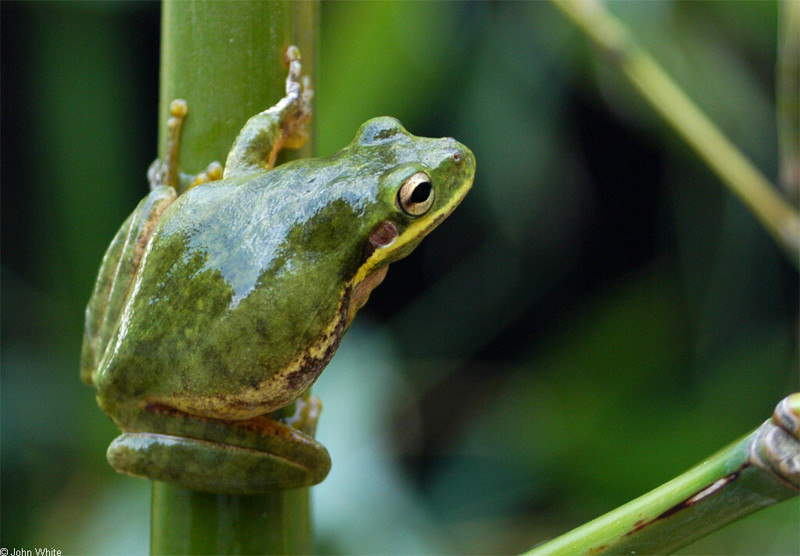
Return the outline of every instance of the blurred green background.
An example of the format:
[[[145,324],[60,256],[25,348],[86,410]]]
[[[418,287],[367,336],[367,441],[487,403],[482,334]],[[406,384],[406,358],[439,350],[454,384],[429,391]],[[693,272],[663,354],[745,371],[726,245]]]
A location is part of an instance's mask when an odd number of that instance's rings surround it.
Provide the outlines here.
[[[395,115],[416,135],[456,137],[474,151],[479,165],[474,188],[459,210],[410,257],[394,266],[359,317],[314,391],[326,402],[317,437],[331,450],[334,470],[313,492],[318,550],[325,553],[514,553],[566,531],[666,481],[758,425],[785,394],[798,389],[798,276],[755,220],[698,159],[588,46],[580,33],[547,2],[332,2],[322,4],[316,122],[319,153],[328,155],[349,142],[361,122],[376,115]],[[1,2],[2,46],[2,488],[0,547],[49,547],[80,554],[144,553],[148,550],[149,482],[116,475],[105,462],[104,451],[116,432],[77,375],[83,313],[102,254],[119,224],[146,192],[145,170],[155,156],[160,5],[146,2]],[[777,174],[774,97],[777,9],[775,2],[678,2],[614,3],[610,7],[747,155],[773,180]],[[687,548],[684,553],[798,553],[800,508],[796,499],[749,517]]]

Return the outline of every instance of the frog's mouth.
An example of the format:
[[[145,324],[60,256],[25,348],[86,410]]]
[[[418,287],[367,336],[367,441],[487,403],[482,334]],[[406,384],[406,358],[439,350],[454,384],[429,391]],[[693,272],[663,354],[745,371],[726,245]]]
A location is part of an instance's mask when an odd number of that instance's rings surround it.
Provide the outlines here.
[[[471,180],[459,195],[455,195],[445,204],[434,211],[410,223],[402,233],[398,231],[396,225],[389,221],[385,221],[380,224],[371,232],[365,251],[364,262],[357,272],[353,282],[356,286],[366,280],[368,276],[376,272],[380,272],[381,268],[411,253],[422,240],[445,219],[451,214],[464,198],[472,185]]]

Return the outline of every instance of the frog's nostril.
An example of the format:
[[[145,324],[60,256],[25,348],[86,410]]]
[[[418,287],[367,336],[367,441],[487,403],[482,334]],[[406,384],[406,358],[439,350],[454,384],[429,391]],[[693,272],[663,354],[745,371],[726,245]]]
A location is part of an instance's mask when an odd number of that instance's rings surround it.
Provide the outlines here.
[[[457,164],[461,164],[464,160],[467,154],[458,146],[453,146],[450,150],[450,158],[453,162]]]

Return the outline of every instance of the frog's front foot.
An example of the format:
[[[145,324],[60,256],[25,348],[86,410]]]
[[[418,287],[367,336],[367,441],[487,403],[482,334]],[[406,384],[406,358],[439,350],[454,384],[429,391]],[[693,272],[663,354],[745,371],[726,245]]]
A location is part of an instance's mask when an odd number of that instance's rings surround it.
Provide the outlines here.
[[[287,104],[287,113],[291,113],[291,117],[285,117],[285,138],[282,146],[286,148],[299,148],[305,143],[308,135],[304,125],[311,117],[311,104],[314,92],[310,85],[310,79],[308,75],[303,76],[302,71],[300,51],[296,46],[292,45],[287,48],[284,57],[289,69],[286,81],[286,96],[283,101]]]
[[[237,137],[228,155],[225,165],[224,178],[260,173],[274,167],[278,153],[284,148],[300,148],[309,136],[304,124],[312,117],[311,102],[313,95],[308,76],[303,76],[299,49],[295,46],[289,46],[284,53],[284,61],[288,66],[286,81],[286,94],[277,104],[252,117],[247,121]]]

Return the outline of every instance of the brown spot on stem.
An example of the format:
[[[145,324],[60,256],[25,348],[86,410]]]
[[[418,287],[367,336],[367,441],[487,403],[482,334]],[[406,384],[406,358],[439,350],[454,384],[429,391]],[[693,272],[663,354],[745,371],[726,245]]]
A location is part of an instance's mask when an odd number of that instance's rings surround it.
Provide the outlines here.
[[[696,504],[712,495],[738,478],[741,471],[750,464],[745,464],[738,470],[716,481],[711,485],[699,491],[686,499],[663,512],[652,520],[640,520],[636,522],[631,530],[623,536],[630,536],[653,523],[667,518],[679,512]]]

